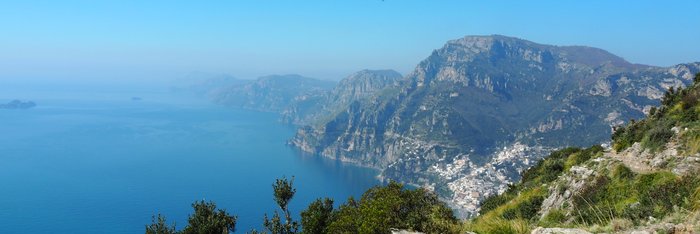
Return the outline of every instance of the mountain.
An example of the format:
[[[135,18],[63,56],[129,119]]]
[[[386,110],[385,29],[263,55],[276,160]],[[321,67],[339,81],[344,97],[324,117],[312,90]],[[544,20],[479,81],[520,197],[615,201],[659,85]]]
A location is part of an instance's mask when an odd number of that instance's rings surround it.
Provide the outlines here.
[[[331,81],[327,81],[295,75],[272,75],[261,77],[250,83],[232,85],[218,90],[213,96],[216,102],[227,106],[264,111],[281,112],[299,97],[304,96],[311,97],[317,95],[322,95],[328,90],[332,89],[335,83]]]
[[[508,184],[520,180],[519,172],[530,167],[554,149],[564,146],[587,146],[608,141],[613,126],[624,123],[628,120],[642,118],[663,96],[665,90],[671,87],[681,87],[690,83],[694,74],[700,70],[700,63],[681,64],[670,67],[657,67],[630,63],[619,57],[600,49],[580,46],[559,46],[545,45],[511,37],[494,35],[490,36],[469,36],[448,42],[420,63],[412,73],[370,97],[350,102],[344,110],[300,129],[290,143],[304,151],[383,170],[381,178],[411,183],[434,189],[467,216],[473,215],[485,197],[505,191]]]
[[[401,74],[393,70],[363,70],[354,73],[343,79],[331,90],[325,93],[316,95],[307,95],[297,96],[289,107],[282,112],[283,120],[288,123],[305,124],[315,124],[333,116],[337,113],[345,110],[351,103],[369,98],[376,95],[381,91],[388,87],[396,85],[398,81],[402,78]]]
[[[627,233],[700,233],[700,153],[700,72],[691,87],[665,92],[661,106],[653,109],[645,119],[617,127],[612,137],[613,149],[594,146],[587,149],[568,148],[554,152],[524,173],[521,181],[511,186],[505,193],[490,197],[484,201],[479,217],[468,222],[466,229],[480,233],[494,233],[498,230],[532,228],[539,226],[533,233]],[[575,227],[580,229],[555,229],[551,227]],[[520,233],[530,233],[528,229]]]
[[[170,90],[176,92],[184,92],[194,94],[200,96],[206,96],[211,97],[212,94],[216,93],[218,89],[234,85],[240,85],[252,82],[249,80],[238,79],[228,74],[214,74],[196,71],[187,74],[183,77],[173,81]]]

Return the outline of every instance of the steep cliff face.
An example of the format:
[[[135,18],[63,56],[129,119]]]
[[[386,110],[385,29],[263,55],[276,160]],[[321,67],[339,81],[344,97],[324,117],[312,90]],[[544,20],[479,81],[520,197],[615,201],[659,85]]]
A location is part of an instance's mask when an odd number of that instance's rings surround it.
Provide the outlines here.
[[[445,46],[435,51],[395,86],[388,86],[377,95],[349,103],[344,111],[339,112],[315,125],[301,128],[290,142],[305,151],[381,169],[384,178],[413,183],[436,189],[441,194],[469,213],[474,211],[483,197],[506,189],[506,184],[518,180],[518,172],[528,167],[554,148],[568,145],[585,146],[608,141],[612,126],[633,118],[640,119],[652,105],[657,105],[665,89],[674,86],[682,86],[690,82],[694,73],[700,71],[700,63],[683,64],[668,68],[632,64],[603,50],[588,47],[544,45],[506,36],[471,36],[447,42]]]
[[[343,79],[330,91],[317,95],[303,95],[295,97],[294,101],[282,113],[283,121],[291,123],[313,125],[319,123],[324,123],[327,119],[331,118],[339,112],[343,111],[353,102],[363,100],[377,95],[386,88],[396,85],[398,80],[402,78],[401,74],[392,70],[363,70],[350,75]]]
[[[272,75],[259,78],[253,82],[233,85],[217,90],[213,96],[216,102],[225,105],[233,107],[265,111],[280,112],[293,103],[297,97],[304,96],[312,97],[324,95],[324,93],[333,88],[335,83],[330,81],[326,81],[295,75]]]

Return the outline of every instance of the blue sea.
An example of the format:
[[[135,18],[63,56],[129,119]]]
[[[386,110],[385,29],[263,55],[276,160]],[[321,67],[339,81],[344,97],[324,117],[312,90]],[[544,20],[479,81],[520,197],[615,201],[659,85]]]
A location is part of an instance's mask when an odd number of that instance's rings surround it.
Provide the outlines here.
[[[38,106],[27,110],[0,110],[0,233],[143,233],[153,214],[163,214],[180,229],[186,225],[187,216],[192,212],[191,203],[198,200],[215,201],[218,207],[238,216],[237,233],[243,233],[253,228],[261,229],[263,213],[271,214],[276,208],[272,195],[271,183],[282,176],[293,177],[297,193],[290,205],[297,219],[300,211],[317,197],[331,197],[339,204],[351,196],[358,197],[367,189],[377,184],[376,171],[301,153],[284,144],[294,133],[294,127],[279,123],[277,114],[233,109],[212,104],[206,99],[170,92],[166,89],[86,87],[17,86],[0,88],[0,104],[16,98],[35,101]],[[138,96],[140,101],[131,99]]]

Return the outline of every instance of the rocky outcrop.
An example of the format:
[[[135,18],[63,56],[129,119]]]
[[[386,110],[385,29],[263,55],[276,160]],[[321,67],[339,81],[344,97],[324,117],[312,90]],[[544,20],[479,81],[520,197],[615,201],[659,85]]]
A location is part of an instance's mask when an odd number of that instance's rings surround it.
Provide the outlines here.
[[[518,172],[530,164],[520,162],[524,158],[533,162],[544,156],[549,150],[563,146],[587,146],[608,141],[612,126],[633,118],[640,119],[652,105],[658,105],[660,97],[659,92],[673,86],[682,86],[692,81],[688,74],[700,71],[700,63],[684,64],[668,68],[632,64],[619,57],[600,49],[577,46],[550,46],[505,36],[470,36],[449,42],[420,63],[413,72],[375,95],[350,103],[340,111],[300,130],[290,142],[305,151],[341,160],[381,169],[383,178],[411,183],[434,189],[442,196],[472,214],[485,196],[499,192],[508,182],[517,181]],[[499,153],[521,146],[533,151],[503,162],[498,161]]]
[[[530,233],[533,234],[592,234],[589,232],[581,229],[567,228],[544,228],[540,227],[535,229]]]
[[[563,211],[567,217],[575,213],[576,209],[573,203],[574,197],[581,197],[585,190],[598,186],[598,180],[594,179],[604,175],[610,171],[614,171],[616,166],[623,165],[635,173],[646,174],[664,171],[670,171],[680,176],[695,176],[700,170],[700,159],[697,155],[685,155],[677,151],[678,147],[676,139],[666,144],[662,151],[652,152],[637,143],[622,152],[617,153],[611,150],[606,151],[601,157],[595,158],[581,165],[572,167],[549,186],[549,195],[542,203],[540,209],[540,219],[544,219],[552,210]],[[635,226],[631,224],[625,225],[614,225],[615,221],[631,221],[623,219],[610,221],[612,226],[620,226],[620,230],[611,230],[615,233],[657,233],[661,231],[665,233],[695,233],[695,228],[700,222],[700,212],[682,210],[673,217],[655,218],[650,216],[648,220]],[[557,229],[536,228],[532,233],[569,233],[567,232],[544,232]],[[684,217],[679,220],[678,216]]]
[[[259,78],[253,82],[233,85],[220,89],[216,90],[213,96],[215,101],[220,104],[233,107],[263,111],[280,112],[286,108],[297,99],[310,99],[322,95],[333,87],[334,82],[305,77],[298,75],[272,75]]]
[[[313,96],[302,95],[295,98],[291,105],[286,108],[282,111],[282,118],[285,122],[304,125],[314,125],[318,123],[322,123],[336,114],[345,110],[354,102],[358,102],[379,94],[380,91],[397,84],[398,80],[402,78],[401,74],[392,70],[364,70],[354,73],[338,82],[335,87],[327,92]]]

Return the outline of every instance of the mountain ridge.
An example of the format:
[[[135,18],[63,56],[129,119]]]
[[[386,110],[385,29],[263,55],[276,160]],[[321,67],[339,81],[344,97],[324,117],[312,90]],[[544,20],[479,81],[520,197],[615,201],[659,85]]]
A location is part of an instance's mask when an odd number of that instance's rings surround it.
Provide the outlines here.
[[[462,207],[474,211],[483,197],[505,189],[505,185],[517,181],[518,173],[553,149],[566,145],[582,146],[605,142],[613,126],[632,118],[641,118],[650,107],[658,104],[662,91],[670,87],[680,87],[690,82],[689,74],[699,71],[700,63],[682,64],[667,68],[632,64],[601,49],[577,46],[549,46],[506,36],[468,36],[447,42],[443,47],[434,51],[395,86],[385,89],[382,94],[356,103],[321,125],[302,127],[290,143],[307,152],[382,169],[382,178],[408,182],[435,189],[457,203],[470,200]],[[459,190],[475,180],[480,181],[474,199],[464,199],[472,192]],[[519,155],[500,162],[497,156],[509,152]],[[456,165],[460,165],[453,174],[443,172]],[[472,175],[474,171],[490,170],[490,172]],[[464,182],[454,178],[471,178]]]

